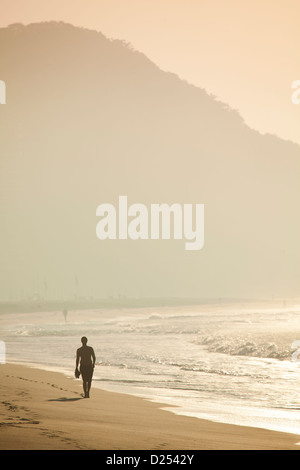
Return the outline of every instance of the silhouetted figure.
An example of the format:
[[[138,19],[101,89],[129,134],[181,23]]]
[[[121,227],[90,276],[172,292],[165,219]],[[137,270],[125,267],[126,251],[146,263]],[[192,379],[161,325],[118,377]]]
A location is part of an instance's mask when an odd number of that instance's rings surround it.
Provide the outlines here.
[[[80,370],[82,376],[83,384],[84,398],[89,398],[89,394],[91,386],[94,368],[96,359],[95,354],[93,348],[87,345],[88,341],[86,337],[81,337],[82,347],[77,350],[75,375],[78,379]],[[80,362],[79,371],[78,366]]]
[[[63,311],[63,314],[65,322],[67,321],[67,316],[68,312],[65,308]]]

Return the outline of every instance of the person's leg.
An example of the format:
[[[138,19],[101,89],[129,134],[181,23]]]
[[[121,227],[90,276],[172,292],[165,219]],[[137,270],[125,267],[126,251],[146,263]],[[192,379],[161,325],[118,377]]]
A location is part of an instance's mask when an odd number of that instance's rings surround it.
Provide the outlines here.
[[[83,397],[86,398],[87,394],[87,378],[86,369],[85,367],[81,365],[80,370],[82,378],[83,384]]]
[[[83,380],[83,394],[85,397],[86,393],[86,382],[87,381]]]
[[[83,382],[84,397],[87,398],[89,398],[89,394],[91,386],[92,379],[93,373],[93,367],[85,366],[83,367],[81,367],[81,371]]]
[[[87,395],[89,399],[89,394],[91,386],[91,380],[87,382]]]
[[[91,387],[93,374],[93,368],[91,365],[88,372],[88,377],[86,377],[87,383],[87,396],[89,399],[89,395]]]

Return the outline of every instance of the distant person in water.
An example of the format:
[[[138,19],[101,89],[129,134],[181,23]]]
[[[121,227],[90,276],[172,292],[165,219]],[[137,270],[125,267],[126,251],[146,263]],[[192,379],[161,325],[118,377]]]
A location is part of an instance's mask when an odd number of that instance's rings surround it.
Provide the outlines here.
[[[68,312],[65,308],[63,311],[63,314],[65,322],[67,321],[67,316]]]
[[[86,337],[81,337],[82,346],[77,350],[76,359],[76,364],[75,375],[78,379],[81,373],[83,384],[84,398],[89,398],[89,394],[91,386],[93,374],[94,369],[96,360],[95,354],[93,348],[87,345],[88,341]]]

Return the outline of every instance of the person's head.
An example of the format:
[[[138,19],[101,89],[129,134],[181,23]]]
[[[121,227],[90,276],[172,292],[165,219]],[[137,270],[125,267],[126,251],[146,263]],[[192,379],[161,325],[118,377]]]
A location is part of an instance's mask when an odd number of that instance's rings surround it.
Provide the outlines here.
[[[81,338],[81,341],[84,346],[87,344],[88,340],[85,336]]]

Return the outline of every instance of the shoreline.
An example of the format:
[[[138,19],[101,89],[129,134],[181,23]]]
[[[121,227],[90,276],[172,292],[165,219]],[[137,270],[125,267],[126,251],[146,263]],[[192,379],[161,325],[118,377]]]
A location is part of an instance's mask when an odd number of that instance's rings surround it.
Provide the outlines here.
[[[94,449],[105,450],[299,450],[300,435],[236,425],[219,423],[177,414],[169,410],[165,403],[158,403],[136,396],[103,390],[97,387],[92,387],[90,399],[81,399],[82,382],[66,376],[61,372],[55,372],[19,364],[0,364],[0,388],[1,392],[0,415],[0,450],[40,449],[57,450],[90,450]]]
[[[283,429],[282,426],[275,426],[265,422],[250,421],[249,419],[230,419],[232,420],[221,419],[216,414],[216,408],[211,407],[209,412],[206,408],[197,411],[192,407],[186,406],[187,402],[185,397],[185,403],[178,401],[178,397],[174,397],[170,398],[170,389],[166,397],[162,392],[161,396],[157,394],[157,389],[153,389],[155,393],[151,393],[147,387],[147,391],[140,389],[138,391],[133,387],[129,385],[109,385],[94,375],[93,382],[93,389],[97,389],[101,391],[134,397],[158,404],[160,409],[164,409],[179,416],[194,418],[216,423],[252,428],[262,429],[268,431],[273,431],[281,433],[294,435],[299,438],[299,446],[300,444],[300,432],[295,432],[291,429]],[[23,366],[35,369],[62,374],[68,379],[73,378],[73,374],[70,368],[65,368],[30,362],[9,360],[8,363],[12,365]]]

